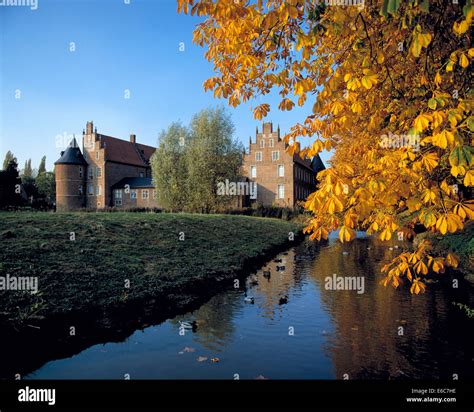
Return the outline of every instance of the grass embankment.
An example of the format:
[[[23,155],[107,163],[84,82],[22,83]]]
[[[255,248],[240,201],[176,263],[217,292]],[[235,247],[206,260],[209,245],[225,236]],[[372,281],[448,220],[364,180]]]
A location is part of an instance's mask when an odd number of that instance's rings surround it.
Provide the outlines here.
[[[195,296],[201,287],[207,294],[214,285],[242,274],[253,264],[261,263],[265,258],[288,245],[288,232],[297,232],[298,228],[295,223],[272,219],[222,215],[102,213],[16,213],[0,212],[0,276],[38,276],[39,293],[35,295],[26,292],[0,291],[0,321],[9,323],[34,322],[48,317],[95,310],[103,311],[123,307],[132,302],[138,303],[151,300],[170,308],[175,303],[184,305],[191,289]],[[70,240],[73,232],[76,240]],[[129,280],[130,288],[125,287]]]

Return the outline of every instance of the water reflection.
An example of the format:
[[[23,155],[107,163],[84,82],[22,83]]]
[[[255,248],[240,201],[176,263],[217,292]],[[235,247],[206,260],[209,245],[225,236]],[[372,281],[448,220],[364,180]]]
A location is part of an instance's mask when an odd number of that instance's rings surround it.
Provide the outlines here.
[[[472,330],[472,321],[452,305],[452,301],[469,303],[473,289],[461,283],[459,290],[443,285],[433,285],[423,296],[413,296],[402,290],[387,289],[379,285],[381,262],[399,253],[405,245],[401,243],[387,246],[369,239],[360,239],[348,245],[341,245],[333,240],[321,245],[305,242],[272,260],[255,273],[250,274],[245,284],[216,296],[196,311],[135,333],[123,342],[94,346],[71,358],[50,362],[28,377],[33,378],[120,378],[127,372],[134,378],[209,379],[234,379],[236,373],[242,379],[251,379],[260,376],[276,379],[364,379],[452,378],[457,373],[460,379],[473,376],[472,368],[473,352],[466,331]],[[334,274],[341,276],[364,276],[366,293],[325,289],[325,278]],[[180,321],[196,322],[197,327],[180,335]],[[255,303],[245,303],[245,292]],[[210,362],[212,357],[219,357],[219,362]]]

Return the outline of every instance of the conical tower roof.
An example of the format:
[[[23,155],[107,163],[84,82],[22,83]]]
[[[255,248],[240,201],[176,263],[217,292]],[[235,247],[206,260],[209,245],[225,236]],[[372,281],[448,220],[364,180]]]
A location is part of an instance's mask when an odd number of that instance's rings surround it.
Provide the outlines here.
[[[88,165],[82,154],[75,138],[75,136],[65,151],[61,152],[61,157],[54,164],[69,164],[84,165]]]

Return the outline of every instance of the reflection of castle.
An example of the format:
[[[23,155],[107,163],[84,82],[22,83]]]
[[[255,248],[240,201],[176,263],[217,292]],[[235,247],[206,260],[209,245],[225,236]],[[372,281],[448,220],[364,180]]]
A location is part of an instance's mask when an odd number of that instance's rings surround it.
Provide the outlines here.
[[[92,122],[88,122],[83,133],[82,152],[74,139],[55,164],[56,180],[56,199],[57,209],[65,211],[84,208],[93,209],[100,209],[108,207],[126,208],[141,207],[157,207],[157,194],[152,182],[150,160],[156,149],[136,142],[136,136],[131,133],[129,141],[97,133]],[[256,132],[256,143],[250,142],[249,151],[244,157],[243,174],[251,181],[257,183],[257,197],[252,201],[265,205],[274,205],[294,207],[298,201],[304,200],[315,189],[317,173],[325,168],[318,154],[311,160],[301,158],[297,155],[291,155],[286,152],[287,145],[280,137],[280,130],[273,131],[272,123],[263,123],[262,133]]]

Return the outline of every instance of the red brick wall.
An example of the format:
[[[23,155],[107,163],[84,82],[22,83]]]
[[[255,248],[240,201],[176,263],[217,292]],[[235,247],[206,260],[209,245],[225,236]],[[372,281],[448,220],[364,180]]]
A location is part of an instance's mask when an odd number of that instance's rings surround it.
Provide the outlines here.
[[[113,206],[112,192],[111,187],[125,177],[140,177],[140,173],[143,173],[143,177],[151,176],[150,168],[123,164],[106,161],[107,157],[107,147],[101,147],[97,134],[93,133],[84,135],[84,152],[86,159],[89,164],[89,169],[93,171],[92,180],[88,170],[87,180],[88,186],[92,185],[94,189],[93,195],[89,195],[89,188],[87,188],[87,207],[93,209]],[[97,178],[97,168],[101,167],[101,176]],[[97,186],[101,187],[100,195],[97,195]],[[99,157],[97,160],[97,152]]]
[[[58,211],[65,211],[79,209],[85,207],[85,179],[86,167],[77,165],[65,164],[57,164],[55,167],[56,191],[56,207]],[[81,195],[79,187],[82,187],[82,193]],[[80,172],[82,167],[82,178]]]
[[[114,199],[114,206],[118,208],[124,209],[139,208],[155,208],[159,207],[157,201],[157,196],[154,197],[154,189],[150,188],[146,189],[142,188],[138,188],[136,189],[130,189],[130,193],[126,193],[124,189],[122,189],[122,205],[116,205]],[[131,198],[131,191],[135,190],[137,195],[136,199]],[[143,192],[148,189],[148,198],[143,198]],[[113,194],[115,200],[115,195],[116,189]]]
[[[285,143],[280,138],[279,131],[273,131],[271,123],[264,123],[263,132],[256,133],[256,142],[250,144],[249,151],[244,157],[243,169],[244,175],[249,177],[250,180],[256,182],[258,186],[257,195],[257,202],[265,205],[294,206],[294,183],[293,158],[285,150]],[[278,185],[284,185],[284,198],[279,200],[277,192]],[[284,165],[284,177],[278,177],[278,165]],[[257,178],[251,178],[251,166],[256,166],[257,170]],[[279,151],[279,160],[272,160],[272,152]],[[262,161],[256,161],[256,152],[261,152],[262,156]],[[270,147],[270,139],[273,139],[273,147]],[[260,147],[263,140],[264,147]]]

